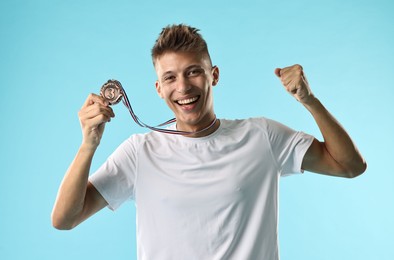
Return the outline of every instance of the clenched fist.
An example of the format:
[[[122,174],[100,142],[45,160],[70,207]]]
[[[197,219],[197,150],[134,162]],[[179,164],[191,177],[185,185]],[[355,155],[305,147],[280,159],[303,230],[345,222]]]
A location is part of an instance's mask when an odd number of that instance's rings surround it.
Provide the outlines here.
[[[302,66],[297,64],[295,65],[283,68],[276,68],[275,71],[276,76],[278,76],[286,90],[295,98],[300,102],[305,105],[313,99],[313,93],[312,93],[302,67]]]

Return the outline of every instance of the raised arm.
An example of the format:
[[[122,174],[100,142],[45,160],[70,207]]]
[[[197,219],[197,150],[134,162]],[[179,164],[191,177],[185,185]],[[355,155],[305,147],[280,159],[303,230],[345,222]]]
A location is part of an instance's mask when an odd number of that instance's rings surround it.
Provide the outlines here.
[[[325,141],[321,142],[315,139],[305,155],[302,166],[304,170],[328,175],[352,178],[362,174],[366,169],[366,162],[358,150],[355,144],[342,126],[329,112],[323,105],[313,94],[310,88],[302,67],[299,65],[295,65],[281,69],[277,68],[275,73],[280,79],[285,89],[301,103],[311,113],[317,124]]]
[[[83,137],[82,143],[73,161],[67,171],[60,186],[51,217],[53,226],[58,229],[71,229],[107,205],[107,203],[91,183],[88,182],[88,178],[92,159],[101,139],[105,127],[105,123],[110,121],[114,114],[112,110],[104,100],[99,96],[94,94],[90,94],[79,112],[79,117],[81,125]]]

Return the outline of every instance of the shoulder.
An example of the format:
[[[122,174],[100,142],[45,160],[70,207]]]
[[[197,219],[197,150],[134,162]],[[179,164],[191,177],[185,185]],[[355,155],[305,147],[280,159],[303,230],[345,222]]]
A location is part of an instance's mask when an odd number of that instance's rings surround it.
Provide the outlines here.
[[[145,134],[133,134],[124,140],[117,148],[112,155],[112,156],[121,154],[125,154],[130,155],[138,151],[142,145],[143,146],[150,138],[148,133]]]
[[[286,139],[291,139],[297,136],[303,137],[305,134],[303,132],[297,131],[284,124],[274,120],[264,117],[254,117],[246,119],[227,120],[223,120],[223,127],[225,133],[232,133],[236,135],[240,135],[245,136],[249,138],[259,136],[266,138],[271,142],[275,142]]]

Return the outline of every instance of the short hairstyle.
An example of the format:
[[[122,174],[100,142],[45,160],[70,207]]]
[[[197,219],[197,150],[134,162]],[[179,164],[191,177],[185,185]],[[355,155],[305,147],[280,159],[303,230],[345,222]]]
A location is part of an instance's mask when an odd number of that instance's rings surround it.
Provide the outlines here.
[[[152,49],[151,52],[153,62],[155,65],[155,60],[166,52],[188,52],[201,53],[206,54],[211,63],[211,59],[208,50],[207,44],[199,32],[199,29],[183,24],[178,25],[174,24],[163,28]]]

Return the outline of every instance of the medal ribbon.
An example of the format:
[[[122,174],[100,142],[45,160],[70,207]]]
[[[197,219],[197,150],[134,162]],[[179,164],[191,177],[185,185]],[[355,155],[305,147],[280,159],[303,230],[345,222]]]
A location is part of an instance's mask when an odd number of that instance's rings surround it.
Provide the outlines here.
[[[205,131],[214,126],[217,120],[216,116],[209,126],[201,130],[193,132],[175,130],[162,128],[161,127],[171,124],[176,122],[176,118],[171,119],[163,123],[156,126],[150,126],[141,121],[138,117],[134,112],[126,92],[119,81],[115,80],[108,80],[108,82],[103,85],[101,89],[101,96],[105,99],[112,105],[117,104],[122,99],[123,104],[128,110],[131,116],[136,123],[140,126],[155,131],[163,133],[171,134],[186,135],[196,134]]]

